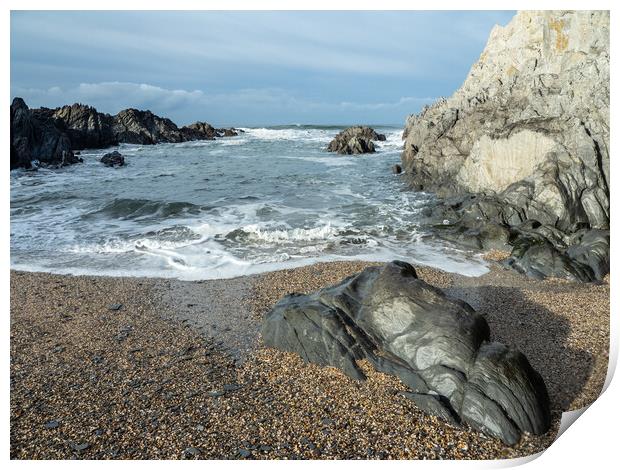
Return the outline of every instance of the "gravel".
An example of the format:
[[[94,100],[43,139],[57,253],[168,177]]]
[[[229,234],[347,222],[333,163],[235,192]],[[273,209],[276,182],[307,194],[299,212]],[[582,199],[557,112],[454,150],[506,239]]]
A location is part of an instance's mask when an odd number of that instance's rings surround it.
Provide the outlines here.
[[[518,457],[541,451],[554,440],[561,410],[576,409],[591,403],[600,393],[607,369],[609,336],[609,283],[579,284],[555,280],[533,281],[495,266],[484,277],[468,278],[428,268],[417,268],[421,278],[471,303],[487,317],[494,339],[518,346],[544,378],[550,393],[554,417],[553,429],[543,437],[526,436],[513,448],[466,428],[455,428],[418,410],[412,402],[399,394],[406,389],[396,378],[376,372],[366,363],[360,364],[369,378],[363,382],[353,381],[335,368],[306,364],[296,355],[262,347],[258,333],[262,316],[284,293],[309,292],[336,282],[374,263],[326,263],[236,279],[187,283],[157,279],[74,276],[11,272],[11,457],[18,459],[382,459],[488,459]]]

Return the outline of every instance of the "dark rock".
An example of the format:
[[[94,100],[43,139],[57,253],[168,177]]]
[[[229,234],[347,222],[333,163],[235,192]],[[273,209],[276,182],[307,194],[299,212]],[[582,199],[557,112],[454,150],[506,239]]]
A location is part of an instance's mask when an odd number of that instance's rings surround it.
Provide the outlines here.
[[[184,139],[188,141],[199,140],[215,140],[215,138],[219,136],[217,131],[214,127],[207,123],[203,122],[197,122],[187,126],[185,126],[180,129],[183,135]]]
[[[375,147],[372,141],[374,140],[385,141],[385,135],[376,133],[372,128],[361,126],[354,126],[346,129],[339,133],[329,144],[327,150],[331,152],[336,152],[340,154],[354,154],[371,153],[375,152]]]
[[[108,306],[108,310],[115,311],[117,311],[121,309],[123,305],[119,303],[114,303],[116,304],[111,304]]]
[[[392,171],[394,174],[398,174],[402,173],[402,169],[401,165],[396,164],[392,166]]]
[[[60,424],[58,420],[51,420],[46,423],[45,424],[45,428],[48,429],[54,429],[58,428]]]
[[[94,107],[76,103],[75,104],[55,109],[53,113],[53,117],[63,121],[69,135],[73,149],[102,148],[113,146],[119,144],[118,139],[113,130],[114,124],[114,119],[111,115],[98,112]]]
[[[122,166],[124,165],[124,156],[117,151],[110,152],[112,153],[107,153],[102,157],[100,161],[109,167]]]
[[[185,139],[182,132],[178,128],[170,119],[160,117],[154,114],[150,111],[143,111],[132,108],[129,108],[118,113],[114,118],[114,124],[113,131],[119,142],[126,143],[149,145],[160,143],[168,143],[183,142]]]
[[[379,371],[396,375],[412,389],[407,395],[422,409],[456,424],[465,421],[473,427],[512,445],[517,442],[522,432],[543,434],[550,426],[549,400],[543,380],[520,352],[500,344],[489,342],[489,327],[485,319],[464,302],[447,296],[440,290],[418,279],[414,268],[407,263],[396,261],[384,265],[372,267],[343,280],[340,284],[320,290],[310,295],[293,294],[283,297],[266,316],[261,327],[265,345],[297,353],[307,362],[338,367],[355,380],[366,379],[357,362],[365,358]]]
[[[40,165],[52,165],[63,166],[79,162],[78,158],[73,154],[71,142],[66,129],[62,121],[54,119],[49,113],[30,110],[22,98],[15,98],[11,106],[11,118],[10,137],[11,141],[10,152],[10,168],[33,168],[32,162],[36,161],[35,168]]]

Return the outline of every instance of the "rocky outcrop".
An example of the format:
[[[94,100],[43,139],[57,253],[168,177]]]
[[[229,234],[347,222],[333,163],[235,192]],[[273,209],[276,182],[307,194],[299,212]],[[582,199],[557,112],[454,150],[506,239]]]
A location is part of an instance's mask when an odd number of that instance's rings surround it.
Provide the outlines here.
[[[125,161],[124,156],[117,151],[114,151],[109,153],[104,154],[100,161],[107,166],[111,167],[124,166]]]
[[[376,133],[372,128],[361,126],[355,126],[346,129],[339,133],[329,144],[327,150],[331,152],[336,152],[340,154],[353,154],[374,153],[375,151],[373,140],[386,141],[385,135]]]
[[[105,148],[123,143],[150,145],[160,143],[171,143],[198,140],[212,140],[216,138],[235,136],[243,130],[232,128],[215,128],[203,121],[179,128],[169,119],[158,116],[149,111],[142,111],[132,108],[124,110],[113,116],[99,112],[93,107],[77,103],[53,109],[43,108],[30,110],[21,98],[15,98],[11,108],[11,169],[21,167],[30,168],[34,160],[46,165],[65,165],[82,161],[71,152],[88,148]]]
[[[197,122],[187,126],[185,126],[180,129],[183,135],[185,140],[189,141],[198,140],[215,140],[216,137],[229,137],[238,135],[238,130],[233,128],[223,128],[217,129],[205,122]]]
[[[356,361],[365,359],[379,371],[397,376],[411,389],[404,395],[413,400],[418,407],[456,425],[463,423],[512,445],[519,441],[522,432],[541,434],[547,431],[550,425],[549,397],[542,378],[531,366],[525,356],[515,349],[489,340],[489,327],[485,319],[464,302],[447,296],[440,290],[418,279],[415,269],[407,263],[395,261],[381,266],[374,266],[344,280],[339,284],[308,295],[292,294],[281,299],[265,317],[262,326],[262,334],[265,345],[300,354],[306,362],[337,367],[353,379],[362,380],[366,377]]]
[[[129,108],[118,113],[114,118],[113,131],[119,142],[124,143],[150,145],[158,143],[170,143],[181,142],[185,140],[183,134],[176,125],[169,119],[160,117],[154,114],[150,111],[141,111],[133,108]]]
[[[79,158],[73,154],[71,142],[63,122],[55,119],[47,113],[29,109],[21,98],[15,98],[11,104],[10,129],[10,168],[30,168],[40,165],[53,165],[62,166],[78,162]]]
[[[584,230],[593,229],[605,231],[609,229],[609,11],[538,11],[519,12],[506,27],[494,27],[485,49],[459,90],[450,98],[441,100],[408,119],[404,131],[405,149],[401,158],[406,175],[414,188],[436,192],[448,202],[432,209],[431,223],[449,222],[443,231],[445,237],[464,240],[474,245],[498,244],[515,246],[512,265],[529,274],[549,272],[583,280],[599,279],[608,269],[588,257],[580,246]],[[552,258],[557,269],[529,269],[535,264],[548,263]],[[519,226],[529,224],[529,235],[524,237]],[[536,247],[525,249],[528,240],[537,240]],[[599,237],[599,247],[605,244]]]
[[[76,104],[64,106],[53,110],[53,117],[63,121],[67,129],[72,145],[73,150],[104,148],[119,144],[118,136],[113,132],[114,124],[114,119],[111,115],[98,112],[94,107],[76,103]]]

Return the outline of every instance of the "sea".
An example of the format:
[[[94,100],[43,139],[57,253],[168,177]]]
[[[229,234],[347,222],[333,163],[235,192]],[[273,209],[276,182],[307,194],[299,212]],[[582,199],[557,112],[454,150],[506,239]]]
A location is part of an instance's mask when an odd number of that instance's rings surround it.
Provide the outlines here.
[[[226,278],[310,264],[320,261],[357,260],[375,261],[404,260],[470,276],[478,276],[489,270],[479,254],[458,248],[440,240],[420,224],[422,208],[433,202],[433,194],[409,191],[405,182],[390,169],[400,161],[402,128],[375,126],[376,131],[386,134],[386,141],[376,143],[377,153],[347,157],[327,152],[327,144],[344,127],[292,125],[243,129],[239,136],[206,141],[151,145],[121,145],[113,149],[82,150],[83,163],[58,169],[12,170],[10,177],[10,257],[12,269],[70,274],[161,277],[191,280]],[[115,168],[105,167],[99,160],[103,154],[118,149],[125,157],[126,166]]]

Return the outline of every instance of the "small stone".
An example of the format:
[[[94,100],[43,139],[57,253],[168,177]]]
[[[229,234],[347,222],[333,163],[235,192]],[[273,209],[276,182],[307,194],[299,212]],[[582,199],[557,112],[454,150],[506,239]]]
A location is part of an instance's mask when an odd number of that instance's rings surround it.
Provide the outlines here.
[[[195,447],[187,447],[183,452],[183,457],[185,458],[196,457],[200,455],[201,453],[200,449],[199,449]]]
[[[196,426],[196,429],[201,432],[205,430],[205,426],[204,426],[200,424]]]
[[[81,452],[88,449],[90,446],[90,444],[88,443],[82,443],[78,444],[74,443],[71,443],[71,448],[76,451],[79,452]]]
[[[252,452],[246,449],[238,449],[238,455],[242,458],[248,458],[252,456]]]
[[[112,311],[117,311],[121,309],[123,305],[119,303],[115,303],[108,306],[108,309]]]
[[[46,423],[45,424],[45,428],[48,429],[53,429],[58,428],[60,424],[59,421],[55,420],[51,420]]]
[[[235,391],[241,388],[241,385],[237,384],[225,384],[223,388],[225,392],[228,392]]]

